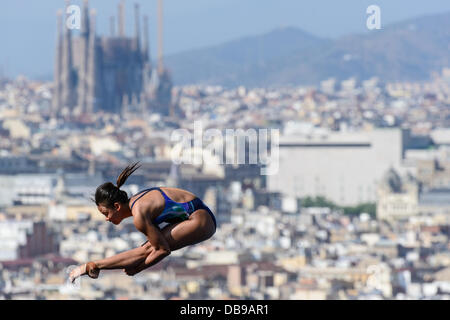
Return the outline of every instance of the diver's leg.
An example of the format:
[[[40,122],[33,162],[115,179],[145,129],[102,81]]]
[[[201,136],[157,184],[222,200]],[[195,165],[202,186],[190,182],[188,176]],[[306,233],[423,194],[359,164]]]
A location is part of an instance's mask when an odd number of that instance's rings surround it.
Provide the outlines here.
[[[175,224],[170,224],[164,227],[161,231],[168,242],[171,250],[177,250],[189,245],[193,245],[208,239],[215,233],[216,229],[213,219],[205,209],[198,209],[191,214],[188,220],[183,221]]]
[[[207,211],[203,209],[198,209],[191,214],[188,220],[173,224],[169,224],[162,229],[161,232],[169,244],[171,251],[180,249],[189,245],[193,245],[208,239],[216,232],[216,226],[213,219]],[[147,268],[144,262],[128,270],[127,274],[133,275]],[[140,246],[151,247],[151,245],[147,240]]]

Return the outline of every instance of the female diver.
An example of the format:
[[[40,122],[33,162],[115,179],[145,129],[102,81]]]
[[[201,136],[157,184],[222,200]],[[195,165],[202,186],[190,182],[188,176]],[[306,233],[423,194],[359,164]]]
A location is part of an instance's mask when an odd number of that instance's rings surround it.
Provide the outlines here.
[[[127,275],[132,276],[145,269],[159,262],[175,250],[207,240],[216,232],[216,220],[213,213],[200,199],[188,191],[176,188],[160,187],[145,189],[129,198],[126,192],[120,189],[130,175],[139,168],[138,162],[125,168],[117,179],[117,186],[110,182],[104,183],[97,188],[95,194],[95,202],[99,211],[105,216],[107,221],[117,225],[125,218],[132,217],[135,227],[149,239],[139,247],[101,260],[91,261],[77,267],[68,276],[73,283],[76,278],[86,274],[92,278],[97,279],[101,270],[116,269],[123,269]],[[167,224],[163,227],[158,226],[164,222]]]

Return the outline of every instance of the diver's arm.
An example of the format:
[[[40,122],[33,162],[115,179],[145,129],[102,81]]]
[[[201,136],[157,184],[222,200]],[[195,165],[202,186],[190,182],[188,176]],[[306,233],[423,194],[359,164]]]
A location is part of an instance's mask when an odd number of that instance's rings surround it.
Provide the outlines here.
[[[157,227],[152,224],[149,220],[144,212],[139,212],[139,208],[138,211],[135,215],[134,222],[137,229],[147,235],[148,240],[142,245],[145,249],[148,254],[146,258],[142,262],[137,265],[132,266],[124,269],[124,271],[127,275],[132,276],[140,272],[157,263],[163,259],[167,256],[170,255],[171,251],[169,244],[166,239]]]
[[[103,259],[95,261],[94,262],[100,270],[105,269],[105,270],[110,269],[121,269],[137,265],[144,261],[150,253],[148,248],[144,246],[141,247],[122,252],[113,256]]]
[[[170,255],[171,251],[169,244],[166,239],[158,228],[149,221],[145,214],[139,212],[135,215],[134,222],[137,229],[145,234],[148,238],[148,242],[141,247],[144,248],[147,255],[140,269],[143,267],[147,268],[157,263],[169,255]]]
[[[145,263],[145,268],[152,266],[170,254],[170,248],[168,242],[156,226],[153,225],[147,215],[149,208],[148,206],[135,206],[134,223],[136,228],[147,236],[148,242],[137,248],[117,254],[111,257],[94,262],[98,267],[100,269],[119,269],[134,268]]]
[[[73,269],[70,274],[69,278],[72,283],[79,277],[86,274],[90,277],[95,279],[98,278],[99,273],[100,271],[93,262],[88,262]]]
[[[150,266],[151,265],[144,265],[147,258],[153,253],[152,257],[158,259],[155,263],[164,258],[159,255],[155,255],[154,250],[152,249],[150,244],[147,243],[139,248],[132,249],[101,260],[91,261],[77,267],[70,273],[69,277],[72,283],[77,278],[84,275],[88,275],[94,279],[98,278],[100,270],[117,269],[124,269],[127,273],[127,270],[133,270],[133,274],[137,273]]]

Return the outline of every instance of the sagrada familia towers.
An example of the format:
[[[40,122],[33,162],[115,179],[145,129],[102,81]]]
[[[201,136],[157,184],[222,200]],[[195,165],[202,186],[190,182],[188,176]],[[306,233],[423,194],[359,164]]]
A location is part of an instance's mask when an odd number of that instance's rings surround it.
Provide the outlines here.
[[[89,1],[85,0],[81,14],[81,29],[78,37],[73,37],[71,29],[67,27],[63,20],[62,11],[57,12],[57,41],[54,74],[54,95],[52,109],[53,115],[78,115],[100,111],[122,114],[131,110],[135,112],[150,113],[158,113],[164,116],[178,116],[180,111],[176,104],[176,98],[173,94],[171,77],[168,71],[164,66],[162,60],[162,0],[158,1],[159,31],[158,66],[154,69],[150,56],[148,26],[148,17],[144,16],[143,38],[141,32],[139,5],[135,3],[135,25],[134,36],[128,38],[125,33],[125,6],[123,0],[119,3],[118,28],[118,35],[115,31],[114,17],[110,17],[111,25],[110,37],[96,35],[96,10],[89,10]],[[66,12],[70,3],[66,0]]]

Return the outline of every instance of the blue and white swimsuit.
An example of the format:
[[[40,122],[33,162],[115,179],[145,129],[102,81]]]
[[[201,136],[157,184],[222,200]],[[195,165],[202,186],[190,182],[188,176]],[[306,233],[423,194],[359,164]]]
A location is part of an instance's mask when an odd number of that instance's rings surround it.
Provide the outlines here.
[[[171,199],[158,187],[154,187],[140,191],[135,196],[141,194],[136,200],[132,203],[131,208],[132,209],[137,200],[144,196],[148,192],[154,190],[160,191],[163,196],[165,200],[165,204],[163,212],[156,218],[154,222],[156,225],[160,225],[162,223],[177,223],[188,219],[191,214],[195,211],[199,209],[203,209],[207,211],[210,215],[213,220],[215,226],[217,229],[217,225],[215,217],[211,210],[203,203],[201,199],[197,197],[191,201],[183,203],[176,202]]]

